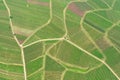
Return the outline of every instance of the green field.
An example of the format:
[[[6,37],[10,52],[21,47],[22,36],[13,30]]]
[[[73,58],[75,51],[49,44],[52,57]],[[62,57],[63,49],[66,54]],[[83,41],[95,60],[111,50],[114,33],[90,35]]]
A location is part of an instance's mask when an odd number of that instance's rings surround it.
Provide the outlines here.
[[[119,37],[120,31],[120,0],[0,0],[0,80],[120,80],[120,35]]]

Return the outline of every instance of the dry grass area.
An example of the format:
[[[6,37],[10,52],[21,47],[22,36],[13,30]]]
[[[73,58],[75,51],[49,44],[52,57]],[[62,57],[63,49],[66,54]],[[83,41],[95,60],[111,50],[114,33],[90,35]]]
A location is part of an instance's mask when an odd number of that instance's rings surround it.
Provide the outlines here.
[[[60,80],[62,72],[58,71],[46,71],[45,74],[45,80]]]

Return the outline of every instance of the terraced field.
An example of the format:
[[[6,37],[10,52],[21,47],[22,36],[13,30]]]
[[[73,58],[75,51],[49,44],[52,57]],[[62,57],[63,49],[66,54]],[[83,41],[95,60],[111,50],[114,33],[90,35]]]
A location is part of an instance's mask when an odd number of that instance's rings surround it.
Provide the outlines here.
[[[120,0],[0,0],[0,80],[120,80],[120,35],[119,37],[120,31]]]

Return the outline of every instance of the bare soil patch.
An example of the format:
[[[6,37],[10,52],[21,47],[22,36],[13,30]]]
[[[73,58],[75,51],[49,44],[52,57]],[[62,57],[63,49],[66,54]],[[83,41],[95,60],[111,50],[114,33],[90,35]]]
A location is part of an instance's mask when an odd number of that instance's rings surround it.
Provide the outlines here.
[[[96,41],[97,45],[101,48],[100,49],[104,50],[111,46],[107,41],[105,38],[102,38]]]
[[[49,3],[47,2],[42,2],[35,0],[27,0],[28,3],[39,5],[45,6],[49,6]]]
[[[68,7],[68,9],[75,13],[76,14],[80,16],[83,16],[85,13],[85,11],[80,10],[80,9],[75,3],[71,3]]]

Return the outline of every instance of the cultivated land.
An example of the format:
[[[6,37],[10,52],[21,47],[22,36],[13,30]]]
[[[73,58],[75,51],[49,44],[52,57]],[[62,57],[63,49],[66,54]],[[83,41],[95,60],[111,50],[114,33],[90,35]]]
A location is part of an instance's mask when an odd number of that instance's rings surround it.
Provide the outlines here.
[[[120,80],[120,35],[119,37],[120,31],[120,0],[0,0],[0,80]]]

